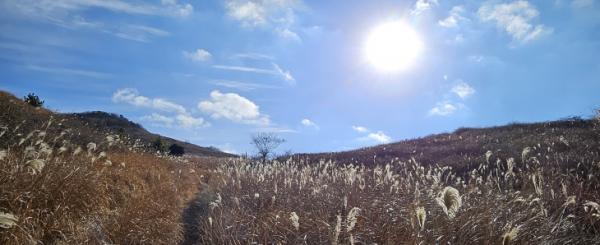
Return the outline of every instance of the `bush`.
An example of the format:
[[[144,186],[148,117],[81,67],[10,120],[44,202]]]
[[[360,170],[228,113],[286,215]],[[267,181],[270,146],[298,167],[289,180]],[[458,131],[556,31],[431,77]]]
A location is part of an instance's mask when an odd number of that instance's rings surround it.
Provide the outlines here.
[[[169,148],[169,154],[171,155],[178,156],[182,156],[185,152],[184,148],[181,146],[177,144],[172,144]]]
[[[167,152],[168,149],[167,144],[161,137],[157,137],[151,144],[152,149],[153,149],[160,152]]]
[[[28,95],[23,98],[24,101],[30,105],[34,107],[39,107],[43,106],[44,102],[44,101],[39,98],[38,96],[33,93],[29,93]]]

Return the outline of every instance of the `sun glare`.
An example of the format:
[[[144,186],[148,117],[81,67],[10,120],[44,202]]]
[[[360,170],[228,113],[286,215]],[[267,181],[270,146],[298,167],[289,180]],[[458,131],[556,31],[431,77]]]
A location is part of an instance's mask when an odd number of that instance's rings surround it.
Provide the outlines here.
[[[369,35],[366,44],[365,50],[368,61],[380,70],[390,72],[405,70],[411,66],[418,57],[424,47],[418,35],[410,26],[403,22],[399,21],[394,21],[381,24],[374,29]]]

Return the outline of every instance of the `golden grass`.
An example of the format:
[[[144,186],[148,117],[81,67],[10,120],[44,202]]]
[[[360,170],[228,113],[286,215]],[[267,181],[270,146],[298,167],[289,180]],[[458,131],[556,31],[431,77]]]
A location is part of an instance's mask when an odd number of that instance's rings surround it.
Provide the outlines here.
[[[45,143],[51,136],[37,131],[20,145],[16,143],[5,149],[0,149],[4,152],[0,162],[0,211],[7,220],[13,216],[15,224],[3,226],[0,230],[0,244],[64,243],[75,244],[139,244],[143,243],[162,244],[171,244],[183,240],[182,213],[187,204],[197,193],[202,171],[196,164],[182,159],[171,159],[142,153],[124,152],[105,153],[90,149],[89,154],[83,153],[76,154],[77,148],[70,150],[59,149],[70,144],[60,141]]]

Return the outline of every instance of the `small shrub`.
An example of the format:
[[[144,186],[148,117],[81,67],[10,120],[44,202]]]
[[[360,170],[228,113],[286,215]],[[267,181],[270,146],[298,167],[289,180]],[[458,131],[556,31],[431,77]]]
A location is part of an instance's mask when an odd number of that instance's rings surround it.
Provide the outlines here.
[[[38,96],[33,93],[29,93],[28,95],[23,98],[24,101],[30,105],[34,107],[42,107],[44,103],[45,102],[38,97]]]
[[[168,149],[167,144],[161,137],[157,137],[151,144],[152,149],[161,152],[167,152],[169,148]]]
[[[177,144],[172,144],[169,148],[169,154],[171,155],[178,156],[182,156],[185,152],[184,148],[181,146]]]

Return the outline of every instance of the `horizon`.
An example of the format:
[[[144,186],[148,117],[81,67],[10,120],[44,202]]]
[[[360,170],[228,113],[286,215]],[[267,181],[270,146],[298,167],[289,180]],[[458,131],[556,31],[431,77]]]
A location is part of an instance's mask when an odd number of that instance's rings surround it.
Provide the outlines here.
[[[343,6],[315,1],[239,1],[235,0],[203,2],[166,0],[154,2],[113,0],[100,3],[93,1],[9,1],[0,3],[1,22],[0,47],[0,88],[21,97],[31,92],[39,95],[50,109],[63,112],[103,111],[122,115],[155,133],[206,147],[211,146],[237,154],[251,152],[250,137],[253,133],[265,131],[277,133],[288,141],[279,149],[302,153],[343,151],[453,131],[459,128],[499,126],[514,122],[528,123],[555,120],[575,116],[589,117],[600,104],[600,98],[594,93],[600,90],[600,64],[595,56],[600,50],[600,11],[598,1],[458,1],[450,3],[436,0],[349,2]],[[372,31],[377,27],[400,20],[413,31],[422,46],[407,46],[401,51],[420,50],[397,69],[372,62],[371,50],[366,56],[365,50]]]

